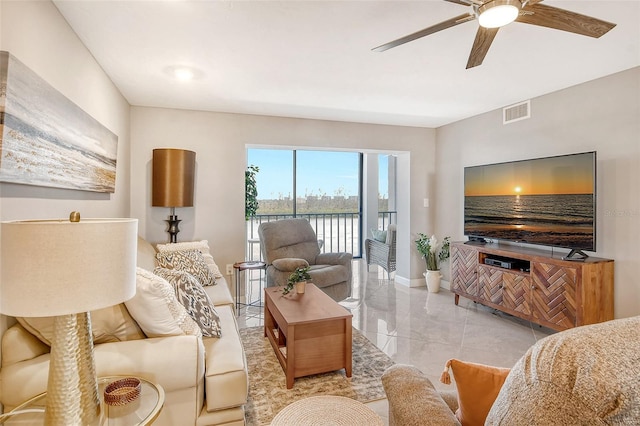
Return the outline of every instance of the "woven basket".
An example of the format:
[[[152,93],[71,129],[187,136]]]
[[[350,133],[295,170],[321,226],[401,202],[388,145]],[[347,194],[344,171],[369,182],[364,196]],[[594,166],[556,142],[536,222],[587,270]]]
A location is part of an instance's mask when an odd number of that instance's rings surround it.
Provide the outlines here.
[[[137,399],[141,393],[141,383],[139,379],[130,377],[114,381],[107,385],[104,391],[104,399],[105,403],[111,406],[120,406],[125,405]]]

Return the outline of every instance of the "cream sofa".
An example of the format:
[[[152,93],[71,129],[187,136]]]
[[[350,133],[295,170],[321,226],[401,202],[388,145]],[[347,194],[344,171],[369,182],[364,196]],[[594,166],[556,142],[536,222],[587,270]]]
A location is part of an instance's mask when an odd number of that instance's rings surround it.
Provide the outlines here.
[[[130,340],[95,344],[94,352],[98,376],[121,375],[137,375],[164,386],[165,394],[165,405],[155,425],[244,425],[244,405],[247,399],[248,389],[247,365],[244,351],[239,335],[231,294],[224,278],[219,278],[216,285],[204,287],[219,314],[222,333],[222,338],[200,337],[192,335],[146,338],[122,304],[91,315],[95,341],[110,340],[110,331],[97,332],[98,328],[109,322],[108,327],[132,336]],[[28,399],[46,390],[50,348],[20,324],[16,323],[2,335],[2,362],[0,370],[0,400],[6,412]],[[145,241],[139,238],[138,249],[138,267],[153,271],[155,264],[155,248]]]
[[[640,316],[580,327],[552,335],[535,343],[509,372],[489,410],[484,425],[530,426],[535,425],[640,425]],[[455,395],[447,392],[439,393],[425,375],[413,366],[397,365],[389,368],[384,374],[382,380],[389,402],[389,422],[391,426],[426,425],[461,425],[454,413],[458,406],[458,400]],[[471,404],[483,395],[466,392]]]

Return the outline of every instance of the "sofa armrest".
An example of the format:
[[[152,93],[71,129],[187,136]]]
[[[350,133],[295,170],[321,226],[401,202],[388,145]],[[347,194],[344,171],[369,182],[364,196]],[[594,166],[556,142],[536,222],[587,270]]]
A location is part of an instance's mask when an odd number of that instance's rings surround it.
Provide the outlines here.
[[[315,262],[316,265],[338,265],[349,266],[351,262],[353,257],[351,253],[339,252],[333,253],[321,253],[316,257]]]
[[[124,375],[137,375],[162,385],[166,393],[175,390],[202,386],[204,374],[204,346],[201,338],[189,335],[184,335],[126,341],[95,345],[94,352],[97,376]]]
[[[418,369],[411,366],[398,364],[387,369],[382,376],[382,383],[386,393],[389,405],[389,426],[398,425],[406,426],[431,425],[445,426],[449,425],[460,426],[460,423],[428,378]]]
[[[161,385],[167,393],[180,389],[195,388],[198,395],[202,395],[204,387],[204,347],[201,339],[195,336],[172,336],[166,337],[107,343],[95,345],[94,352],[97,376],[130,375],[140,376]],[[47,385],[50,354],[48,353],[3,367],[0,371],[0,401],[7,407],[12,408],[38,394],[46,391]],[[199,410],[203,404],[203,396],[194,401],[194,409]]]

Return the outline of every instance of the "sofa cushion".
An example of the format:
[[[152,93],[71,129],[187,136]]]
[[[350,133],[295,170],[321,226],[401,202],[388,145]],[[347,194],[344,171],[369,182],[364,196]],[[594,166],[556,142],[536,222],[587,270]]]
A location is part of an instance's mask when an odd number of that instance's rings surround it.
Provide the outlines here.
[[[220,337],[221,333],[220,322],[218,314],[212,302],[202,286],[197,279],[187,272],[176,270],[172,270],[158,267],[154,269],[154,273],[165,279],[172,285],[178,301],[183,305],[188,313],[201,329],[203,336],[210,337]]]
[[[216,307],[222,305],[234,305],[234,300],[231,294],[231,292],[225,279],[221,278],[217,280],[217,284],[213,286],[208,286],[204,287],[212,302]]]
[[[280,259],[275,259],[272,264],[274,267],[280,271],[288,272],[289,273],[295,271],[297,267],[304,268],[309,266],[309,264],[306,260],[298,258],[284,258]]]
[[[462,425],[467,426],[483,425],[488,413],[498,394],[510,370],[506,368],[501,368],[463,361],[451,358],[447,363],[441,379],[442,383],[449,384],[448,369],[451,368],[455,379],[459,406],[455,413]]]
[[[184,307],[179,302],[171,285],[164,279],[142,268],[137,268],[136,279],[136,293],[133,298],[125,302],[125,304],[142,329],[148,337],[157,337],[175,335],[191,335],[202,336],[200,328],[189,315]]]
[[[386,243],[387,239],[387,231],[385,230],[380,230],[373,228],[371,230],[372,238],[377,241],[379,242]]]
[[[206,356],[205,361],[205,382],[206,404],[207,411],[219,410],[246,404],[248,389],[248,378],[245,354],[238,330],[234,312],[231,305],[217,307],[223,331],[221,338],[203,338]]]
[[[320,250],[315,232],[307,219],[296,218],[294,219],[284,219],[260,224],[258,231],[261,243],[261,248],[264,255],[265,261],[268,265],[273,263],[274,259],[289,258],[301,258],[306,260],[310,264],[314,264]]]
[[[96,344],[119,341],[141,339],[145,337],[144,333],[130,314],[124,304],[120,304],[93,311],[90,314],[93,338],[93,342]],[[38,338],[42,342],[50,346],[53,335],[53,329],[54,317],[26,317],[22,318],[17,318],[18,322],[28,331]]]
[[[640,424],[640,349],[640,316],[616,320],[571,329],[545,338],[533,345],[512,369],[487,417],[486,425],[519,425],[574,424],[591,425],[612,424],[623,425]]]
[[[350,278],[351,271],[343,265],[311,265],[309,272],[311,278],[310,282],[312,282],[320,288],[334,285],[339,283],[348,281]]]
[[[193,276],[204,286],[215,284],[215,277],[204,260],[202,253],[198,250],[191,250],[164,252],[158,252],[156,256],[159,268],[172,269],[187,272]]]
[[[156,249],[148,242],[139,236],[138,235],[137,246],[137,266],[150,271],[155,267],[156,257]]]
[[[207,240],[199,240],[201,241],[182,242],[178,243],[158,244],[156,245],[156,249],[160,252],[182,251],[187,250],[197,250],[201,252],[206,263],[216,279],[223,278],[223,276],[213,257]]]

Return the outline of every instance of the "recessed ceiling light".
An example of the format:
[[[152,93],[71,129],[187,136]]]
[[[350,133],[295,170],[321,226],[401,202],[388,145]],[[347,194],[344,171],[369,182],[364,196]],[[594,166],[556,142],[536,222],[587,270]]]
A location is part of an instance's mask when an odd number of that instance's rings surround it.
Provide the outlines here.
[[[194,74],[192,70],[188,68],[180,67],[182,68],[175,68],[173,72],[174,72],[174,74],[175,78],[181,81],[186,81],[191,80],[194,76]]]
[[[205,74],[203,72],[195,68],[189,66],[179,65],[175,65],[173,66],[169,66],[164,69],[164,73],[170,77],[181,82],[184,82],[196,79],[202,78]]]

